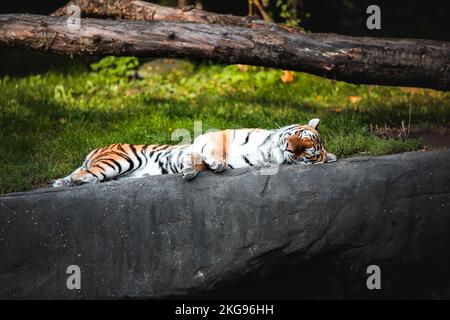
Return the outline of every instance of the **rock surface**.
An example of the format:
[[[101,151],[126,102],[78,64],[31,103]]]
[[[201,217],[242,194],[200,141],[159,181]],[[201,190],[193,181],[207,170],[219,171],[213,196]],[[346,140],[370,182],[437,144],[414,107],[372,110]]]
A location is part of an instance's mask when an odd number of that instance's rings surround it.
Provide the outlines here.
[[[336,163],[305,166],[282,166],[277,169],[250,169],[229,170],[219,176],[207,171],[188,183],[179,176],[160,176],[72,188],[46,189],[0,196],[0,298],[154,298],[204,293],[249,275],[264,279],[276,274],[281,267],[296,266],[327,256],[342,262],[356,274],[357,281],[366,278],[365,269],[370,264],[403,266],[420,264],[432,267],[450,261],[450,149],[431,152],[417,152],[386,156],[344,159]],[[81,268],[81,290],[70,290],[66,287],[67,269],[72,264]]]

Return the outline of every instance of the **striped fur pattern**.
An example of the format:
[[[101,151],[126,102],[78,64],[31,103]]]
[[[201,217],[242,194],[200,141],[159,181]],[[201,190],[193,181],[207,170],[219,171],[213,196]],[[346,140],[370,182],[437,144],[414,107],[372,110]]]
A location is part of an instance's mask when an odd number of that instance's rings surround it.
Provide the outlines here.
[[[318,118],[310,120],[308,125],[291,125],[277,130],[251,129],[231,129],[206,133],[196,138],[191,145],[148,145],[114,144],[106,147],[93,150],[86,158],[82,166],[66,177],[54,181],[54,187],[78,185],[88,183],[96,183],[116,179],[125,179],[156,175],[181,173],[184,179],[191,180],[201,171],[209,169],[219,173],[227,168],[231,169],[252,166],[264,166],[282,164],[315,163],[332,162],[336,161],[336,156],[326,151],[321,138],[317,130],[319,122]]]

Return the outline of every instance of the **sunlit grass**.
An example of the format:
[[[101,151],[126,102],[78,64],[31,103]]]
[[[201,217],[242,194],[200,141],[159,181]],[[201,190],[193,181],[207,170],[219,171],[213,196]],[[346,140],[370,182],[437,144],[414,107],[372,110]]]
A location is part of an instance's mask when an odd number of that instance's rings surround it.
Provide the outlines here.
[[[186,74],[153,75],[145,79],[120,78],[86,71],[81,71],[68,74],[53,72],[40,75],[19,77],[3,77],[0,81],[0,150],[1,154],[0,193],[26,190],[44,184],[47,180],[65,175],[75,168],[89,151],[95,147],[119,142],[140,143],[171,143],[171,133],[178,128],[186,128],[193,134],[194,121],[202,121],[203,130],[228,128],[251,127],[274,128],[293,123],[304,123],[314,117],[321,117],[321,131],[329,150],[341,157],[355,156],[362,153],[375,155],[400,152],[417,149],[421,142],[416,140],[382,140],[370,134],[367,129],[370,124],[400,126],[401,121],[407,121],[411,109],[412,124],[418,126],[435,126],[448,125],[450,113],[450,95],[430,90],[351,85],[304,74],[296,73],[294,82],[284,83],[279,80],[283,71],[251,67],[244,73],[235,66],[222,66],[205,64],[190,71]]]

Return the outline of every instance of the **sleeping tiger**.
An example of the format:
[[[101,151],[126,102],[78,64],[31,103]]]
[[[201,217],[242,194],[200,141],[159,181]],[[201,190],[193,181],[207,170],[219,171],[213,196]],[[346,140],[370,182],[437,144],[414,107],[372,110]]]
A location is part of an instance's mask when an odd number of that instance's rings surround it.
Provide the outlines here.
[[[82,166],[66,177],[57,180],[53,183],[53,187],[71,186],[89,183],[96,183],[116,179],[135,178],[144,176],[181,173],[184,179],[191,180],[200,172],[209,169],[215,172],[220,172],[228,168],[232,169],[253,166],[265,166],[277,164],[287,164],[333,162],[338,159],[335,155],[326,151],[317,129],[320,120],[316,118],[309,121],[308,125],[300,125],[296,124],[273,130],[255,129],[231,129],[206,133],[197,137],[192,144],[178,145],[151,145],[114,144],[106,147],[93,150],[86,158]]]

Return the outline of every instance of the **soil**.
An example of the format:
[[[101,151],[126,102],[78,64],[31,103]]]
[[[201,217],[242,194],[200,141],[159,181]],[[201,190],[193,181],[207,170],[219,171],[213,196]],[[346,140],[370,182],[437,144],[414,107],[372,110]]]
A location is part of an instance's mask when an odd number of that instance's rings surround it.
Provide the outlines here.
[[[414,127],[409,130],[405,127],[400,128],[380,127],[373,127],[373,125],[370,129],[371,133],[383,139],[397,139],[412,138],[421,140],[423,143],[422,150],[432,150],[444,148],[450,148],[450,127],[430,128],[414,128]]]
[[[425,145],[431,147],[432,149],[443,148],[450,148],[450,128],[441,128],[437,129],[419,129],[411,130],[410,135],[411,138],[415,138],[419,139],[423,141]]]

